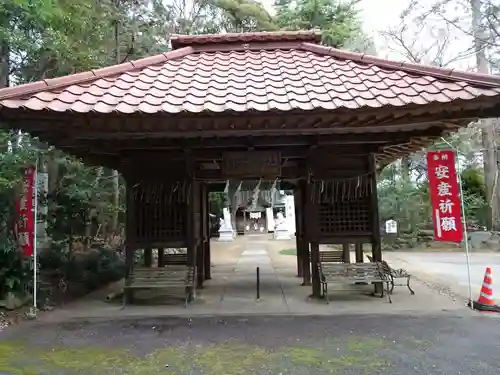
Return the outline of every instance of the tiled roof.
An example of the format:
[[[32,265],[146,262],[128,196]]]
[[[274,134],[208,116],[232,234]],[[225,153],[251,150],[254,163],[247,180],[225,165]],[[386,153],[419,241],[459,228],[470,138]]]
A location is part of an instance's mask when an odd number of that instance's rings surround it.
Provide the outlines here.
[[[413,104],[446,103],[458,100],[469,100],[484,96],[491,97],[500,95],[500,77],[470,73],[391,61],[310,43],[318,37],[314,32],[298,33],[261,33],[190,36],[176,36],[172,37],[173,51],[120,65],[0,90],[0,107],[62,112],[137,113],[178,113],[268,111],[360,109],[390,106],[398,107]]]

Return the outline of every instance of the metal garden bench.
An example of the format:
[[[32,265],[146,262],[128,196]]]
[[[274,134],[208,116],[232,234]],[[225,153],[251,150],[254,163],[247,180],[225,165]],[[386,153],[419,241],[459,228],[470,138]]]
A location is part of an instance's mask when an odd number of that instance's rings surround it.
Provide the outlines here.
[[[389,303],[392,303],[388,287],[390,281],[383,272],[377,263],[351,263],[353,264],[343,263],[338,264],[332,263],[323,263],[319,262],[320,281],[322,286],[322,293],[327,303],[329,303],[328,290],[328,284],[336,284],[373,283],[382,283],[382,290],[380,296],[382,299],[384,296],[384,286]]]
[[[406,286],[409,290],[411,295],[414,295],[415,293],[410,286],[411,274],[404,269],[395,269],[389,266],[389,264],[385,261],[380,261],[380,266],[383,272],[386,274],[390,281],[389,281],[391,286],[389,292],[392,294],[395,286]],[[405,279],[404,283],[397,283],[397,279]],[[369,262],[373,262],[372,257],[368,256],[366,257],[371,261]]]
[[[188,302],[192,302],[193,294],[189,291],[194,289],[195,283],[195,268],[191,266],[181,265],[169,265],[169,266],[158,268],[152,268],[144,267],[134,268],[125,285],[124,289],[166,289],[175,288],[180,289],[184,288],[185,298],[185,307],[187,307]],[[126,304],[126,298],[123,303]]]

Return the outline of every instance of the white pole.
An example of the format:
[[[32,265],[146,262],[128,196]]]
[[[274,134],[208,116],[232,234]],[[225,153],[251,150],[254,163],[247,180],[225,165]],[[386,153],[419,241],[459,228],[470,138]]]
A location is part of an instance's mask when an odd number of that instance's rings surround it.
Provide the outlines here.
[[[472,293],[471,282],[470,261],[469,256],[469,250],[468,235],[464,203],[463,194],[462,179],[459,171],[458,176],[460,195],[461,208],[462,212],[463,229],[464,237],[464,243],[466,259],[468,278],[468,283],[469,301],[471,309],[473,309]],[[457,152],[457,160],[458,168],[460,168],[459,156]]]
[[[468,276],[468,284],[469,304],[471,309],[473,309],[472,293],[471,280],[470,263],[469,248],[467,227],[464,202],[463,195],[463,191],[462,180],[460,170],[460,159],[459,150],[454,147],[445,139],[441,138],[453,151],[456,155],[457,169],[457,174],[458,178],[461,208],[463,228],[464,238],[464,242],[466,261],[467,270]]]
[[[33,242],[33,289],[34,287],[33,294],[33,313],[36,317],[37,307],[37,242],[38,238],[37,233],[37,224],[38,202],[38,156],[36,162],[34,173],[34,178],[33,182],[34,188],[34,203],[33,207],[34,211],[34,224],[33,229],[34,227]]]

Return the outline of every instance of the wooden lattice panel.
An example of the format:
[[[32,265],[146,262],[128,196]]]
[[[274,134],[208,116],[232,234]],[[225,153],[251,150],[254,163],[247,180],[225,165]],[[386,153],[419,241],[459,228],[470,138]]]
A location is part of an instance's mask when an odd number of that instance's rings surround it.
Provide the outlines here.
[[[350,234],[355,235],[369,234],[372,228],[371,215],[370,217],[371,198],[373,191],[372,178],[368,175],[364,175],[351,178],[338,180],[320,181],[315,182],[311,189],[312,199],[317,205],[318,223],[318,227],[319,235],[323,237],[346,235]]]
[[[318,224],[320,235],[324,235],[361,234],[365,234],[371,232],[370,209],[370,203],[367,198],[348,201],[337,201],[333,203],[322,203],[318,204]]]
[[[185,190],[190,188],[180,185],[165,185],[160,182],[149,182],[135,185],[133,192],[133,220],[135,224],[132,229],[135,243],[151,243],[164,244],[176,242],[184,242],[186,231],[186,202],[187,195]]]

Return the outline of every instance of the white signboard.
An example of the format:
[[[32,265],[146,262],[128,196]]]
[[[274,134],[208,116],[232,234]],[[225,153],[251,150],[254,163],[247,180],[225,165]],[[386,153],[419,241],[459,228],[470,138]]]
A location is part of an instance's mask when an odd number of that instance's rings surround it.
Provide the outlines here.
[[[396,234],[397,232],[397,222],[393,220],[389,220],[385,222],[385,229],[386,233],[391,234]]]

